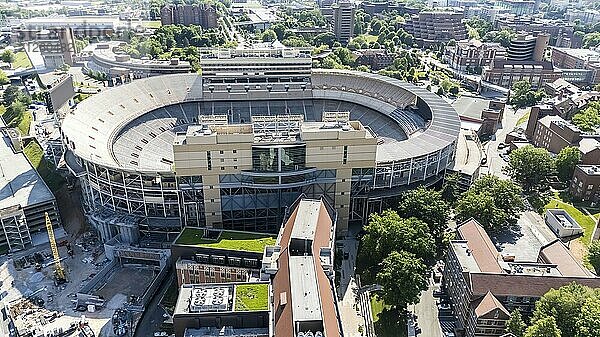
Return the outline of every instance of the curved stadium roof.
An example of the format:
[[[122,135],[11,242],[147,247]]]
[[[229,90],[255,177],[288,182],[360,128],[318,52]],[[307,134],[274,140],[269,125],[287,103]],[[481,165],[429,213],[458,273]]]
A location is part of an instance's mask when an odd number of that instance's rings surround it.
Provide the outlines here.
[[[170,171],[170,165],[162,162],[156,154],[158,147],[169,141],[176,131],[195,119],[191,115],[198,112],[182,108],[203,99],[201,76],[191,73],[159,76],[136,80],[129,84],[108,89],[83,101],[72,111],[68,113],[62,125],[62,131],[71,150],[79,157],[107,167],[144,172],[161,172]],[[431,121],[424,131],[415,133],[407,139],[386,139],[377,146],[377,162],[392,162],[426,155],[446,147],[456,140],[460,129],[460,121],[455,110],[441,98],[425,89],[405,82],[375,74],[352,71],[314,69],[312,81],[312,98],[340,100],[362,105],[390,117],[389,123],[403,119],[402,111],[414,102],[414,95],[418,96],[431,109]],[[144,145],[139,152],[139,163],[135,166],[119,161],[119,151],[131,151],[127,147],[127,137],[142,137]],[[132,125],[141,125],[147,130],[154,130],[144,135],[137,129],[130,129]],[[387,125],[391,128],[398,128],[398,125]],[[384,124],[377,127],[389,127]]]

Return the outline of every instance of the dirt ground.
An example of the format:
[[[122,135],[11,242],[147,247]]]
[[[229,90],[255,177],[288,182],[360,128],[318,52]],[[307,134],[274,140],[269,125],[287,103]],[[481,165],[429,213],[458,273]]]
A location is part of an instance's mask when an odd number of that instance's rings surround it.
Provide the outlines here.
[[[128,296],[132,295],[140,297],[150,284],[154,276],[153,271],[147,269],[137,268],[119,268],[113,272],[111,276],[104,286],[94,293],[103,297],[106,301],[110,301],[115,295],[120,294]]]

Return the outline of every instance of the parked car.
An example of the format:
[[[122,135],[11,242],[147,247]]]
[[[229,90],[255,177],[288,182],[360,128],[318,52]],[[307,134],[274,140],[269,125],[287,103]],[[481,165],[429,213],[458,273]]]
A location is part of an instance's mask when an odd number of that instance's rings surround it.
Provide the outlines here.
[[[451,310],[451,306],[450,303],[442,302],[444,303],[439,303],[438,306],[437,306],[440,311],[447,310]]]

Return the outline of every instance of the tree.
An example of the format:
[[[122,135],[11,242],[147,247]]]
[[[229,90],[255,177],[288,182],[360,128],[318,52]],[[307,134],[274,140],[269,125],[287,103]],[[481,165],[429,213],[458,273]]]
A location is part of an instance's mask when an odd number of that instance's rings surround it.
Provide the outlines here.
[[[534,324],[527,329],[523,337],[561,337],[561,332],[558,328],[554,317],[550,316],[543,319],[539,320]]]
[[[399,308],[404,308],[406,305],[418,302],[421,291],[426,290],[428,282],[428,267],[422,260],[410,252],[402,251],[400,252],[394,251],[381,262],[381,271],[376,275],[376,280],[383,288],[382,292],[380,296],[384,299],[385,303],[392,305]]]
[[[585,35],[583,39],[583,44],[584,48],[593,47],[600,45],[600,32],[593,32]]]
[[[455,211],[456,215],[456,221],[461,222],[473,218],[477,220],[484,228],[492,230],[500,228],[506,225],[514,225],[518,219],[518,213],[524,210],[524,205],[521,195],[521,188],[511,181],[501,179],[496,176],[490,175],[486,175],[474,182],[467,192],[463,193],[458,201]]]
[[[459,187],[460,173],[453,173],[445,175],[443,186],[442,184],[442,189],[441,193],[442,197],[445,201],[451,205],[454,205],[457,201],[460,195],[460,185]]]
[[[530,145],[514,150],[510,153],[508,166],[504,168],[504,172],[510,176],[515,181],[522,186],[526,192],[531,192],[535,190],[539,190],[547,187],[547,177],[554,172],[554,162],[548,151],[542,148],[537,148]]]
[[[581,309],[589,298],[595,295],[591,288],[576,283],[572,283],[557,289],[552,289],[545,294],[536,302],[535,309],[532,319],[532,325],[551,316],[556,320],[556,325],[564,337],[572,337],[576,336],[578,320],[581,316]],[[537,335],[526,335],[524,336],[539,336]]]
[[[1,57],[2,61],[9,63],[13,63],[15,60],[16,59],[14,54],[12,50],[7,49],[3,51],[0,57]]]
[[[577,332],[576,337],[592,337],[600,336],[600,294],[596,293],[596,296],[588,298],[584,304],[581,308],[581,312],[578,319],[576,326],[577,326]]]
[[[277,36],[275,32],[271,29],[268,29],[264,31],[262,35],[262,41],[265,42],[271,42],[276,40],[277,38]]]
[[[589,249],[587,254],[587,258],[589,262],[594,268],[597,274],[600,274],[600,242],[599,240],[595,240],[590,244]]]
[[[402,201],[400,202],[398,211],[402,216],[407,218],[414,217],[422,221],[428,225],[430,232],[438,244],[442,241],[444,231],[447,227],[447,223],[450,213],[450,207],[447,202],[443,199],[441,192],[430,190],[424,187],[420,187],[416,189],[405,193],[402,197]]]
[[[506,324],[506,332],[514,334],[517,337],[523,337],[526,327],[526,325],[523,320],[519,309],[516,309],[511,312],[510,319],[509,319]]]
[[[558,176],[563,182],[568,182],[572,178],[575,167],[581,160],[581,153],[577,147],[564,147],[555,158],[555,164]]]
[[[589,132],[595,131],[600,125],[600,102],[590,102],[587,107],[587,108],[579,112],[573,116],[572,121],[575,125],[579,127],[582,131]]]
[[[16,101],[19,101],[28,106],[31,102],[31,98],[28,96],[17,86],[9,85],[11,86],[7,87],[3,94],[3,99],[5,107],[6,106],[10,105]]]
[[[541,90],[536,91],[532,89],[530,81],[525,80],[514,82],[511,90],[510,99],[510,104],[514,105],[518,108],[522,108],[527,106],[531,106],[542,100],[545,96],[545,93]]]
[[[5,72],[1,70],[0,71],[0,85],[4,85],[10,83],[10,81]]]

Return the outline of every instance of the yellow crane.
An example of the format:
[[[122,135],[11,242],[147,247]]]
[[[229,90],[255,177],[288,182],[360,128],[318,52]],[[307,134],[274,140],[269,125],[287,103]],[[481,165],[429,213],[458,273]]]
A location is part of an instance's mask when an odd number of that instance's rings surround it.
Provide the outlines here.
[[[62,267],[58,249],[54,234],[54,232],[50,218],[47,212],[45,212],[45,217],[47,230],[54,261],[55,275],[55,279],[58,284],[62,283],[66,281],[65,274],[63,267]]]

